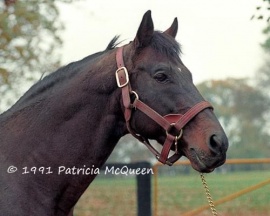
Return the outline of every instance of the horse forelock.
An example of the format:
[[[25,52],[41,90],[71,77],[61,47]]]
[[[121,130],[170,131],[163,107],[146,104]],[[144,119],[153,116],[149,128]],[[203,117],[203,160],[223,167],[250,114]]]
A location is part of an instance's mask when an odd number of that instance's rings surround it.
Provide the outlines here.
[[[155,31],[152,38],[150,45],[154,50],[167,56],[173,58],[179,58],[182,52],[181,50],[181,46],[174,38],[170,36],[165,33],[159,32],[160,31]]]

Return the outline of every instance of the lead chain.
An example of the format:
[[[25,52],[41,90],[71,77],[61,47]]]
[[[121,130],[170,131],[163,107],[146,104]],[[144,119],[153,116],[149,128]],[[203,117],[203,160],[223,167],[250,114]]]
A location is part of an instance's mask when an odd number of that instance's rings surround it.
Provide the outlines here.
[[[218,214],[215,207],[213,200],[208,187],[207,183],[203,174],[202,172],[201,175],[200,173],[202,183],[205,189],[206,196],[208,200],[209,205],[212,212],[212,214],[213,216],[217,216]]]

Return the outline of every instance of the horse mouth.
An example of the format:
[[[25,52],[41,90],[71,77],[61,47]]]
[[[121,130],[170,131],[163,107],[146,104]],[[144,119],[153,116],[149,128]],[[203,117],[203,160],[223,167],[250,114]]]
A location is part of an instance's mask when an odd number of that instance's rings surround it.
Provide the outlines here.
[[[191,165],[196,171],[204,173],[209,173],[213,171],[214,171],[215,168],[221,165],[225,162],[225,159],[219,160],[219,158],[215,158],[209,157],[209,160],[208,157],[203,155],[204,154],[198,154],[198,153],[195,149],[191,148],[188,154],[185,154],[188,159],[190,160],[191,164]]]

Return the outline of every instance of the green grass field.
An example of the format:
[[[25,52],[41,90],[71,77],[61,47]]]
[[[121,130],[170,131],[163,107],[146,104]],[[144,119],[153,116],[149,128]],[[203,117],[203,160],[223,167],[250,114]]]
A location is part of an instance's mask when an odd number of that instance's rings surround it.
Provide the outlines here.
[[[106,179],[98,177],[91,185],[81,198],[75,209],[76,216],[127,216],[136,216],[136,178],[118,178]],[[194,171],[189,175],[165,176],[158,176],[158,201],[157,212],[159,216],[179,215],[192,210],[200,206],[207,204],[206,196],[201,181],[199,174]],[[206,179],[212,195],[213,199],[216,200],[237,191],[253,185],[270,178],[270,172],[266,171],[252,171],[248,172],[241,172],[221,174],[217,173],[207,174]],[[219,215],[226,216],[230,215],[245,216],[265,216],[270,215],[270,184],[264,187],[216,207]],[[197,215],[211,215],[210,209]],[[152,191],[155,189],[152,185]],[[151,200],[154,200],[153,195]]]

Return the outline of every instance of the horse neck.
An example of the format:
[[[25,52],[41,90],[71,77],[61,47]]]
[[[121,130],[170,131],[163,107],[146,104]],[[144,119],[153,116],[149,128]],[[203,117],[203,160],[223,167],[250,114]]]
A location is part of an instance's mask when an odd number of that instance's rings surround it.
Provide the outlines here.
[[[100,59],[91,69],[91,70],[77,80],[79,95],[81,95],[71,102],[71,106],[76,106],[81,103],[81,109],[77,112],[71,114],[72,117],[84,133],[79,136],[78,139],[84,134],[86,138],[84,146],[85,145],[92,154],[92,158],[97,157],[93,160],[98,161],[97,166],[101,166],[105,161],[113,149],[117,142],[126,132],[122,109],[120,100],[121,90],[116,88],[115,71],[116,69],[115,64],[115,60],[109,56]],[[89,161],[89,157],[87,157],[86,161]],[[110,55],[114,57],[114,53]],[[82,122],[84,122],[84,126],[82,126]]]
[[[117,88],[114,74],[116,69],[115,56],[114,50],[109,52],[111,53],[100,57],[88,69],[56,87],[51,95],[34,100],[26,107],[21,110],[17,109],[16,113],[10,113],[5,118],[5,124],[0,123],[0,139],[5,150],[4,159],[0,154],[0,159],[9,165],[12,164],[23,167],[38,167],[42,166],[51,167],[56,174],[60,165],[67,168],[78,167],[76,168],[91,167],[98,168],[103,165],[118,141],[126,132],[126,128],[123,116],[122,107],[120,100],[121,94],[121,90]],[[48,188],[52,188],[52,191],[57,191],[64,185],[66,192],[61,195],[56,195],[63,197],[61,205],[69,208],[74,204],[89,184],[95,178],[95,174],[91,175],[79,175],[74,177],[68,174],[48,176],[49,181],[43,181],[44,177],[36,175],[31,176],[32,182],[36,181],[41,182],[40,186]],[[76,196],[72,199],[66,199],[66,194],[73,194]],[[19,184],[29,184],[29,180]],[[71,185],[68,190],[66,185]],[[64,200],[70,200],[66,204]]]
[[[53,104],[55,104],[55,115],[51,115],[54,120],[55,116],[59,116],[58,123],[55,121],[55,125],[59,124],[65,134],[72,137],[73,142],[66,142],[66,147],[70,148],[74,147],[74,144],[84,150],[77,152],[79,160],[73,162],[83,162],[99,167],[103,164],[113,149],[120,137],[126,133],[120,99],[121,91],[117,88],[114,74],[116,69],[115,56],[114,51],[111,51],[110,54],[105,54],[97,59],[97,61],[88,68],[82,75],[77,77],[71,81],[72,83],[66,85],[61,92],[63,96],[55,97]],[[54,136],[59,136],[56,132]],[[86,157],[83,159],[82,154]]]

